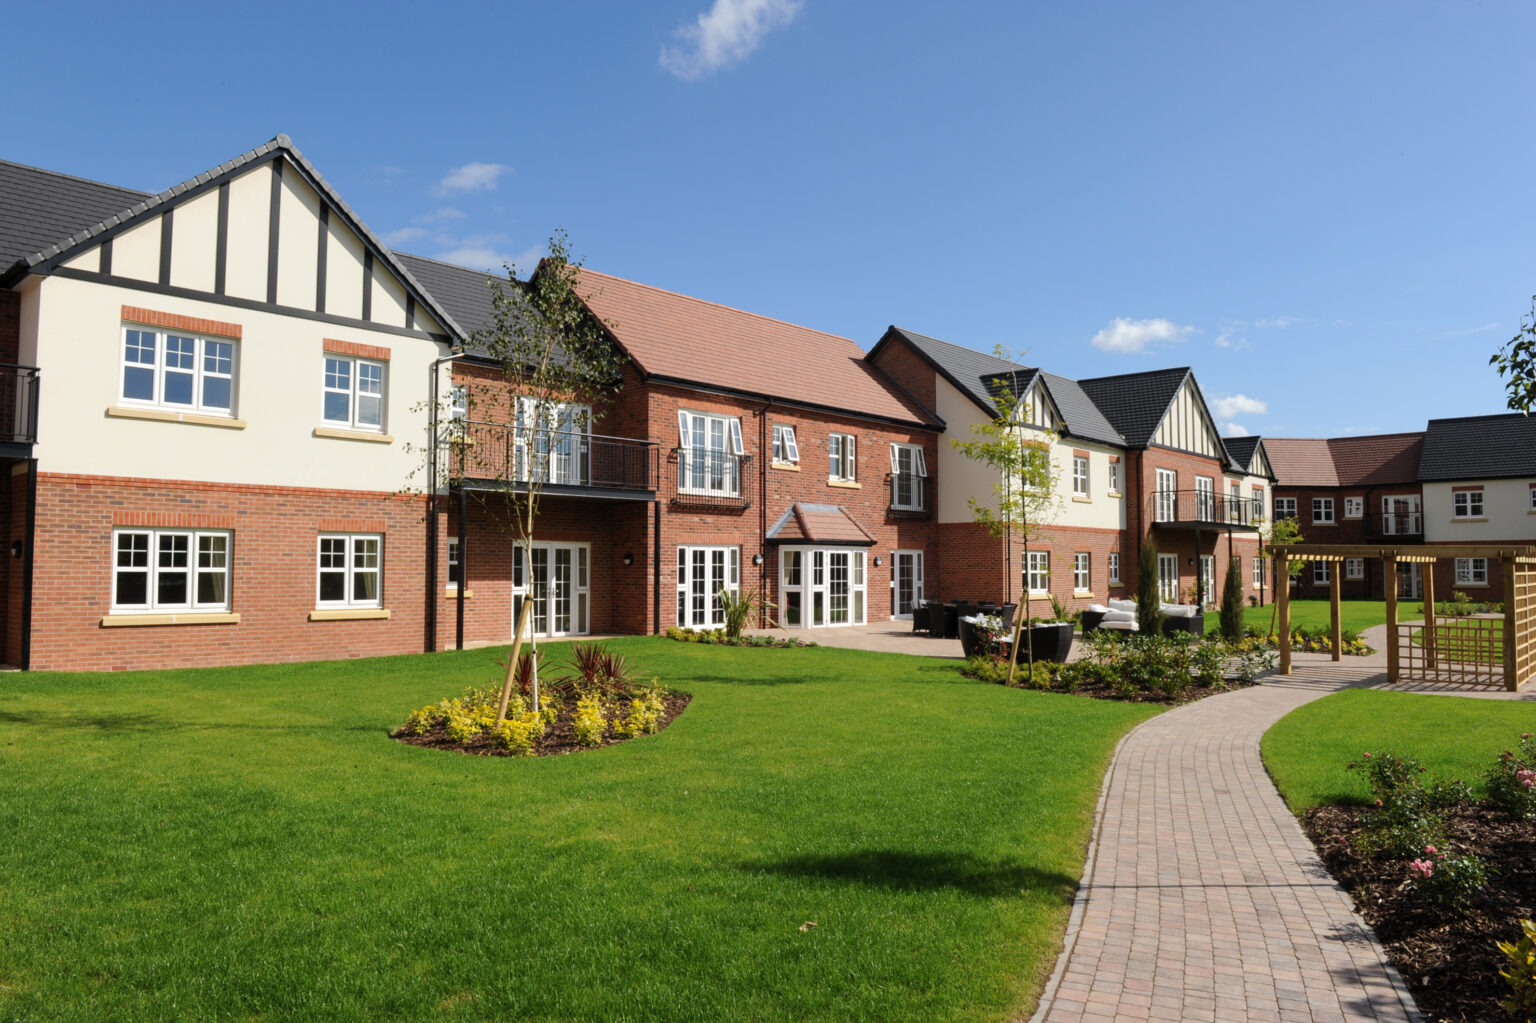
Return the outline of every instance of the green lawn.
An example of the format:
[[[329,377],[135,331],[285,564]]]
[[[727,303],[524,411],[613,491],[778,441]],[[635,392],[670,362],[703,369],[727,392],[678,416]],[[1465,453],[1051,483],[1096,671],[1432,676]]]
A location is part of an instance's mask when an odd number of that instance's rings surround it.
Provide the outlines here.
[[[1386,624],[1385,602],[1380,600],[1341,600],[1341,624],[1344,629],[1359,632],[1371,626]],[[1328,600],[1291,600],[1290,605],[1291,628],[1327,629],[1330,625],[1330,606]],[[1244,624],[1267,632],[1271,627],[1274,612],[1271,604],[1259,607],[1244,607]],[[1399,618],[1403,621],[1419,620],[1423,617],[1421,601],[1399,601]],[[1206,614],[1206,632],[1210,633],[1219,631],[1219,606]]]
[[[1299,813],[1315,805],[1364,802],[1370,791],[1360,771],[1346,771],[1346,765],[1366,751],[1391,751],[1416,758],[1429,768],[1425,777],[1468,781],[1482,797],[1481,779],[1503,750],[1516,748],[1521,732],[1536,731],[1536,705],[1521,702],[1362,690],[1346,690],[1297,708],[1272,727],[1262,739],[1262,754],[1266,766],[1294,812]]]
[[[1053,964],[1079,873],[1101,777],[1117,737],[1155,709],[966,682],[952,662],[826,649],[763,651],[631,638],[613,644],[665,681],[695,694],[691,707],[664,733],[595,752],[533,760],[467,757],[397,744],[384,734],[413,708],[495,677],[494,651],[243,669],[90,675],[10,674],[0,685],[0,1020],[999,1020],[1027,1014]]]

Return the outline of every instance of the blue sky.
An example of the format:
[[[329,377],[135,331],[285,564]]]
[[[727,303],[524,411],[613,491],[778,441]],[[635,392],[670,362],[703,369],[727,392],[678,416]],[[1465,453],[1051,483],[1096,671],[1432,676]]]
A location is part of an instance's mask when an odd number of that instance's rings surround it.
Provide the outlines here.
[[[1503,391],[1486,358],[1516,330],[1536,288],[1536,102],[1528,67],[1536,4],[868,3],[833,0],[667,0],[568,3],[156,5],[23,5],[7,13],[12,96],[0,158],[157,191],[286,131],[374,230],[404,250],[481,265],[528,261],[560,225],[592,268],[841,334],[871,346],[890,322],[987,351],[1000,344],[1057,373],[1081,377],[1190,364],[1222,421],[1267,436],[1318,436],[1420,429],[1427,418],[1503,411]]]

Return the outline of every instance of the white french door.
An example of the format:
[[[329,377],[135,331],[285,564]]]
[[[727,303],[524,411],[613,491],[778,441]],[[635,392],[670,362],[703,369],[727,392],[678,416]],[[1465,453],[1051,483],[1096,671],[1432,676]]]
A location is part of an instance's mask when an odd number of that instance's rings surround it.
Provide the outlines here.
[[[780,582],[781,624],[785,627],[818,627],[860,625],[866,623],[866,552],[861,550],[815,548],[783,548],[780,557]]]
[[[532,601],[531,630],[536,635],[546,637],[585,635],[590,632],[590,545],[535,542],[527,553],[528,565],[524,565],[525,547],[517,543],[513,549],[513,629],[525,601]]]
[[[1172,522],[1176,516],[1176,500],[1177,478],[1175,471],[1160,468],[1155,470],[1156,498],[1155,517],[1158,522]]]
[[[1423,594],[1422,579],[1423,565],[1419,563],[1397,563],[1397,579],[1398,597],[1402,599],[1422,599]]]
[[[734,595],[739,593],[740,549],[736,547],[714,546],[680,546],[678,550],[677,621],[680,627],[710,629],[723,628],[725,624],[724,608],[720,600],[720,592],[727,591]]]
[[[1216,576],[1214,564],[1214,556],[1208,555],[1202,555],[1200,559],[1202,575],[1204,582],[1204,588],[1203,599],[1206,606],[1210,606],[1219,600],[1216,588]]]
[[[1179,596],[1179,584],[1177,556],[1168,554],[1158,554],[1158,571],[1159,595],[1162,601],[1169,603],[1177,603]]]
[[[899,550],[892,553],[893,596],[893,618],[910,620],[914,606],[923,600],[923,551]]]

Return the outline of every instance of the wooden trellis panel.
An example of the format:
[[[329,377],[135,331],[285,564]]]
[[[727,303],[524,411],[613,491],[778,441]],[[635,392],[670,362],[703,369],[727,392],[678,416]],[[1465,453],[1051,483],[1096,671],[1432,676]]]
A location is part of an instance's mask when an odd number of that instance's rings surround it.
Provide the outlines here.
[[[1515,564],[1513,593],[1506,593],[1506,599],[1513,603],[1514,635],[1509,639],[1513,646],[1514,674],[1516,687],[1521,686],[1536,678],[1536,566],[1527,562]]]
[[[1462,618],[1437,616],[1423,624],[1398,625],[1400,669],[1402,680],[1449,683],[1499,688],[1504,687],[1503,618],[1484,616]]]

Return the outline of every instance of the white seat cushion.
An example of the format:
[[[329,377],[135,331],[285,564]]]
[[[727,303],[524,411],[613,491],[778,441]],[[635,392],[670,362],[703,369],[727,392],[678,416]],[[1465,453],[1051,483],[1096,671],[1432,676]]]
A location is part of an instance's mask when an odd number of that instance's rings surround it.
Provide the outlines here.
[[[1120,631],[1139,631],[1139,626],[1137,622],[1133,620],[1128,622],[1119,621],[1113,622],[1108,621],[1101,623],[1100,628],[1107,630]]]
[[[1138,621],[1135,612],[1116,610],[1107,612],[1101,622],[1101,625],[1106,625],[1119,623],[1134,622]]]
[[[1115,611],[1136,611],[1137,605],[1135,601],[1129,600],[1110,599],[1108,602],[1109,609]]]

